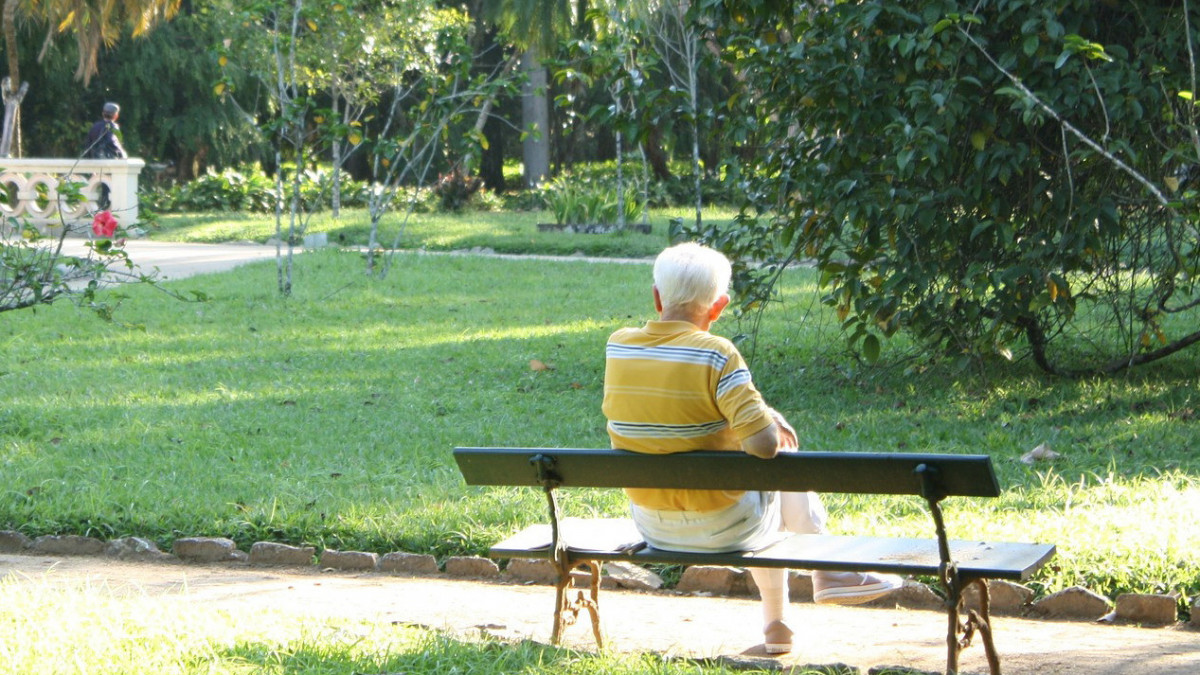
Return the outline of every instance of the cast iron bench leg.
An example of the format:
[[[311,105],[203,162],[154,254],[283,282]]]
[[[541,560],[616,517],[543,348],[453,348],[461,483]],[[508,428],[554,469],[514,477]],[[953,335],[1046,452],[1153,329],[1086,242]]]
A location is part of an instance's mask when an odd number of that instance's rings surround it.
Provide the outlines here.
[[[961,652],[969,647],[976,631],[980,634],[991,675],[1001,675],[999,656],[995,648],[990,622],[990,600],[986,579],[972,579],[963,584],[958,577],[957,571],[952,564],[943,568],[943,582],[948,594],[946,603],[948,615],[948,625],[947,640],[948,645],[947,668],[947,675],[957,675]],[[979,610],[965,608],[963,590],[974,584],[978,590],[980,602]],[[963,614],[967,615],[965,621],[961,618]]]
[[[553,645],[559,645],[565,628],[577,620],[579,612],[584,608],[588,610],[593,626],[593,633],[598,649],[603,649],[598,602],[601,569],[599,563],[593,560],[573,561],[561,536],[559,518],[559,509],[555,495],[555,490],[561,482],[555,471],[553,458],[540,454],[530,458],[530,464],[534,467],[547,500],[551,524],[552,561],[558,574],[556,589],[555,608],[551,640]],[[587,566],[590,573],[590,599],[581,590],[573,601],[568,598],[568,588],[573,584],[572,571],[577,566]]]
[[[564,556],[563,562],[555,560],[555,565],[559,572],[559,577],[556,585],[555,610],[551,640],[553,645],[560,645],[565,627],[575,624],[580,612],[585,608],[588,612],[592,623],[593,635],[598,649],[603,649],[604,645],[601,630],[598,600],[601,571],[600,565],[597,561],[587,560],[574,563]],[[587,597],[581,589],[574,599],[569,598],[573,582],[572,569],[577,566],[587,566],[589,573],[589,593]]]

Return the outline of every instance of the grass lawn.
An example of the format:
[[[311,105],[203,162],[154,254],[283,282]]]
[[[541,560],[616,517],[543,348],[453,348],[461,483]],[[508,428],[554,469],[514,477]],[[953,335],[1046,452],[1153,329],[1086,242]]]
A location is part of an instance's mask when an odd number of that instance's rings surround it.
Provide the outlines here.
[[[538,232],[538,223],[553,223],[553,215],[545,211],[506,212],[494,211],[474,211],[461,214],[415,213],[406,218],[403,214],[388,214],[381,223],[378,241],[386,248],[424,249],[437,251],[488,248],[503,253],[534,253],[563,255],[584,254],[590,256],[648,257],[657,254],[663,246],[671,217],[694,218],[694,213],[685,209],[655,209],[647,217],[653,233],[645,234],[631,231],[610,235],[585,236],[559,232]],[[153,239],[207,243],[216,243],[237,240],[264,242],[275,235],[276,223],[273,215],[226,213],[162,215],[150,235]],[[364,245],[368,243],[369,217],[365,209],[347,209],[335,220],[328,212],[315,214],[305,230],[310,233],[326,233],[333,244]],[[736,214],[728,210],[710,210],[705,213],[707,219],[730,219]],[[282,228],[286,235],[286,219]]]
[[[613,329],[651,318],[648,265],[476,258],[402,253],[387,279],[368,278],[359,253],[325,250],[298,257],[292,297],[277,296],[273,262],[169,284],[178,290],[201,289],[212,298],[204,303],[178,302],[151,288],[127,287],[114,325],[65,304],[4,315],[0,327],[0,470],[0,529],[115,537],[134,534],[154,539],[166,550],[178,536],[231,536],[245,549],[260,539],[351,550],[478,553],[515,527],[543,519],[544,502],[535,490],[463,487],[449,453],[457,445],[602,446],[607,442],[600,408],[604,340]],[[752,358],[758,385],[799,430],[803,447],[820,450],[985,453],[993,456],[1006,494],[998,500],[949,500],[948,523],[951,537],[1055,542],[1060,554],[1034,581],[1043,592],[1080,583],[1111,597],[1120,592],[1180,592],[1182,606],[1200,591],[1200,449],[1197,445],[1197,355],[1185,352],[1144,371],[1105,380],[1050,379],[1023,362],[972,374],[899,358],[868,368],[842,353],[835,319],[816,303],[815,274],[798,269],[787,276],[783,303],[768,310]],[[836,532],[925,535],[932,529],[919,502],[900,498],[827,496]],[[569,515],[623,514],[624,497],[616,491],[567,491],[562,502]],[[458,234],[435,246],[436,224],[413,243],[429,249],[469,247]],[[598,236],[623,256],[640,255],[632,237]],[[1020,457],[1042,443],[1061,456],[1027,465]],[[481,228],[486,247],[509,236],[497,225]],[[717,332],[735,336],[742,327],[732,317],[717,324]],[[161,237],[202,227],[202,220],[160,232]],[[649,255],[665,243],[657,232],[643,243]]]

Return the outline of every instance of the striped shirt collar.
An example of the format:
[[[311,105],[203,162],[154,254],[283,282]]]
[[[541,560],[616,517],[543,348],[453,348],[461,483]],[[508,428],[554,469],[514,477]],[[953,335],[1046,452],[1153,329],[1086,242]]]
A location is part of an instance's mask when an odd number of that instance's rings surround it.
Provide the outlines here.
[[[690,332],[704,332],[697,326],[687,321],[671,321],[651,320],[646,323],[644,329],[646,333],[656,335],[667,335]]]

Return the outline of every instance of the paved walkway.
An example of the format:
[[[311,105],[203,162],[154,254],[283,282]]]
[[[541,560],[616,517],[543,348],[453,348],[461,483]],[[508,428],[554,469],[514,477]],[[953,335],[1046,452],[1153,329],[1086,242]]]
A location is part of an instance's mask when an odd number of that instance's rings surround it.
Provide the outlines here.
[[[233,612],[272,610],[317,618],[332,617],[421,625],[465,636],[478,636],[482,632],[510,639],[549,640],[553,588],[456,579],[441,576],[403,577],[381,574],[322,573],[315,568],[291,569],[252,567],[245,564],[201,565],[120,562],[104,558],[0,554],[0,577],[22,583],[73,585],[83,582],[121,594],[203,603]],[[863,669],[892,664],[938,673],[945,667],[945,616],[937,612],[792,604],[792,616],[799,631],[796,653],[773,659],[762,653],[758,602],[748,598],[721,598],[606,590],[600,595],[608,646],[619,651],[650,651],[680,657],[759,659],[770,665],[845,664]],[[1195,675],[1200,672],[1200,631],[1182,627],[1146,628],[996,617],[996,641],[1006,673],[1048,675]],[[987,673],[982,647],[975,645],[963,654],[962,673]],[[586,617],[566,632],[570,646],[593,649]]]
[[[130,239],[124,244],[130,259],[141,272],[149,274],[157,268],[162,279],[178,279],[204,273],[224,271],[249,262],[275,258],[276,247],[250,243],[240,244],[205,244],[151,241],[143,239]],[[64,240],[63,252],[68,255],[82,256],[88,253],[85,239],[72,237]]]
[[[187,278],[194,275],[228,270],[250,262],[276,258],[276,246],[247,243],[208,244],[154,241],[143,239],[130,239],[124,244],[130,259],[141,272],[149,274],[157,269],[162,280]],[[522,255],[496,254],[488,249],[439,252],[418,252],[424,255],[487,256],[554,261],[567,261],[642,264],[648,264],[653,261],[648,259],[602,258],[575,256]],[[87,254],[86,239],[71,237],[64,240],[63,252],[68,255],[83,256]],[[299,254],[305,252],[303,247],[295,247],[292,252]]]

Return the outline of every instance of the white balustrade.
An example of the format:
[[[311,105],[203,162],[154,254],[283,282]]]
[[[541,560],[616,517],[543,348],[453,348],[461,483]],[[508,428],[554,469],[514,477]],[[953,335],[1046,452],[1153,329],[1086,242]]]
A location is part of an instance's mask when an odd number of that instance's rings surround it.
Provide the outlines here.
[[[45,232],[64,224],[73,230],[87,231],[95,213],[101,210],[102,185],[108,187],[108,208],[124,228],[134,225],[138,219],[138,176],[145,163],[142,159],[88,159],[0,158],[0,191],[7,192],[8,199],[0,202],[0,234],[8,229],[12,218],[29,222]],[[68,181],[80,184],[81,201],[71,205],[59,187]]]

